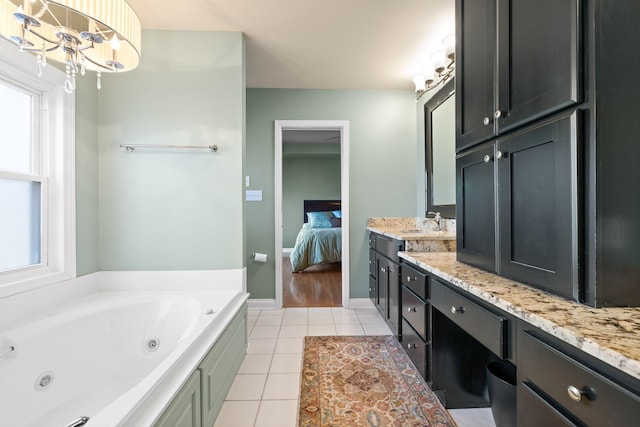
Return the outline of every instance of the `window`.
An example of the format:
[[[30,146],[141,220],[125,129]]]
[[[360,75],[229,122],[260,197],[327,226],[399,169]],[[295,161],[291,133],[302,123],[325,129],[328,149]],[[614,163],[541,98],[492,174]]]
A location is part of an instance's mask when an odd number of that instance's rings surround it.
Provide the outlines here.
[[[64,73],[49,66],[41,79],[35,76],[34,68],[35,60],[29,55],[20,53],[12,45],[0,44],[0,298],[64,280],[75,276],[75,222],[73,149],[74,99],[63,92]]]

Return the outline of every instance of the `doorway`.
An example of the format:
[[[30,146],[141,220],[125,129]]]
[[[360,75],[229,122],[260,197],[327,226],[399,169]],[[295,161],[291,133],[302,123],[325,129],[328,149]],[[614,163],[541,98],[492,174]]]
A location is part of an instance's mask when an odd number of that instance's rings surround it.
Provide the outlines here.
[[[342,217],[341,224],[342,229],[341,250],[342,261],[341,276],[341,302],[343,307],[348,308],[350,291],[349,274],[349,159],[349,125],[348,121],[300,120],[276,120],[275,125],[275,188],[274,192],[275,216],[275,254],[276,258],[275,273],[276,307],[280,309],[283,305],[283,254],[283,169],[284,135],[286,131],[298,130],[335,131],[339,137],[340,169],[340,193]]]

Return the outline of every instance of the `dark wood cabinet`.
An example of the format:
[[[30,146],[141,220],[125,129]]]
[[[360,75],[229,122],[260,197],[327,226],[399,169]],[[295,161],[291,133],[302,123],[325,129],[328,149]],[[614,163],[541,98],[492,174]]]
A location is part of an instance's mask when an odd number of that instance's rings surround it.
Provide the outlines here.
[[[577,121],[577,113],[541,125],[531,130],[497,140],[496,164],[498,171],[498,203],[499,255],[498,272],[504,276],[527,283],[533,284],[537,287],[574,300],[579,300],[583,296],[578,277],[578,217],[578,194],[579,186],[577,132],[579,128]]]
[[[470,152],[458,158],[456,162],[457,175],[456,206],[456,214],[457,256],[459,260],[491,272],[496,272],[496,211],[495,202],[496,192],[494,163],[495,155],[495,143]]]
[[[401,267],[401,295],[402,341],[403,348],[425,380],[429,383],[431,378],[430,323],[429,319],[431,310],[428,300],[430,293],[430,276],[418,268],[402,262]]]
[[[612,426],[635,425],[640,415],[640,381],[612,368],[571,346],[554,338],[534,327],[522,322],[518,339],[518,379],[518,409],[522,425],[529,426],[539,425],[564,426]]]
[[[582,101],[580,76],[582,71],[581,49],[582,45],[582,0],[511,0],[498,2],[497,83],[497,100],[494,118],[498,134]]]
[[[493,122],[495,91],[494,83],[495,79],[496,35],[496,0],[456,0],[456,57],[457,65],[455,81],[456,101],[456,150],[460,151],[483,141],[490,139],[494,133]]]
[[[537,2],[526,0],[497,1],[493,0],[456,0],[458,69],[456,79],[457,135],[456,149],[460,151],[581,101],[582,45],[582,12],[580,0],[544,0]]]
[[[396,337],[401,338],[400,291],[400,273],[398,252],[404,250],[404,242],[370,232],[369,241],[370,249],[369,266],[369,297]]]
[[[628,53],[638,49],[640,2],[633,0],[608,1],[604,0],[456,0],[456,147],[458,154],[458,252],[460,260],[596,307],[623,306],[640,306],[640,200],[626,185],[640,181],[640,171],[637,167],[637,118],[640,114],[640,105],[635,94],[640,93],[640,56]],[[477,152],[487,149],[492,162],[501,145],[528,143],[515,134],[536,127],[562,115],[571,116],[576,125],[569,130],[575,149],[570,158],[557,151],[558,145],[535,144],[516,155],[509,169],[503,168],[494,176],[496,224],[492,226],[488,217],[491,198],[489,167],[482,169]],[[570,193],[571,206],[557,199]],[[505,189],[505,185],[517,186],[525,191]],[[564,124],[559,122],[557,132],[564,132]],[[500,236],[494,242],[489,235]],[[558,223],[547,222],[550,216]],[[521,167],[514,163],[530,163]]]
[[[579,127],[575,112],[496,140],[495,142],[461,156],[457,159],[457,209],[458,259],[471,265],[577,300],[582,296],[578,275],[579,222],[578,201],[579,180],[577,134]]]

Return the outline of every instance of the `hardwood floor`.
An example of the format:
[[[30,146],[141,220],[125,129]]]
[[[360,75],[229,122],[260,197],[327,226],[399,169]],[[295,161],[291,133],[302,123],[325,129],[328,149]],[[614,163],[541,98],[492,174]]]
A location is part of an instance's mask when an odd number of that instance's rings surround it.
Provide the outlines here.
[[[342,302],[341,263],[322,264],[310,267],[306,269],[301,273],[292,273],[291,263],[288,257],[283,257],[282,263],[283,281],[283,307],[338,307],[342,306]]]

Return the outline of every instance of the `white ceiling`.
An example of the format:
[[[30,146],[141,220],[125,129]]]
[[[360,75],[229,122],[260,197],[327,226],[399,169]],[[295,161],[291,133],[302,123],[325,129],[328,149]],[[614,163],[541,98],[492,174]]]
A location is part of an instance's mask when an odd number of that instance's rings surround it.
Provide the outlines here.
[[[156,29],[228,31],[242,31],[246,37],[247,86],[254,88],[376,89],[413,89],[411,78],[424,64],[430,53],[438,48],[443,37],[454,30],[454,0],[196,0],[180,1],[154,0],[127,0],[140,17],[144,29]]]

